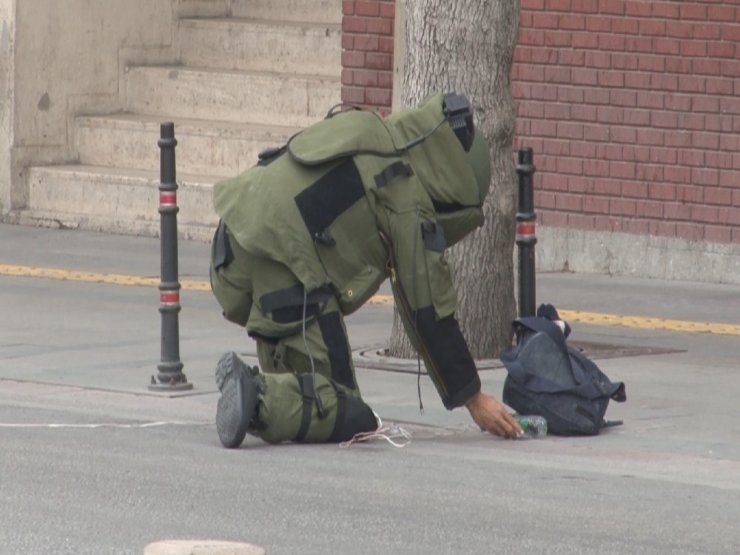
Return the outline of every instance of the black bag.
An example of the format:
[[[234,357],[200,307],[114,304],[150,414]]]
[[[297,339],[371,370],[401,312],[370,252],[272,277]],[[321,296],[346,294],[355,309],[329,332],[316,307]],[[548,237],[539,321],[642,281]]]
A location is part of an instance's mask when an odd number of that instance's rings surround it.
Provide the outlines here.
[[[620,403],[626,400],[625,387],[623,382],[613,383],[593,362],[576,349],[567,344],[564,334],[554,322],[544,317],[524,317],[513,322],[517,343],[514,348],[503,353],[500,357],[508,372],[503,389],[503,401],[520,414],[535,414],[543,416],[547,420],[549,433],[557,435],[596,435],[604,427],[621,424],[621,421],[605,422],[604,417],[610,398]]]

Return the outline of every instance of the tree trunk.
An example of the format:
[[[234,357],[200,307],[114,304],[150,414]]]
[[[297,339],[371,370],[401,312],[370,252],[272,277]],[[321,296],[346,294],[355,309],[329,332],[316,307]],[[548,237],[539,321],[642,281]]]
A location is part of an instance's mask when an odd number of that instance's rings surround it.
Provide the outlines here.
[[[511,345],[511,321],[516,315],[513,260],[517,182],[512,150],[515,110],[510,91],[510,73],[519,22],[519,0],[405,0],[406,49],[402,99],[404,107],[414,106],[432,91],[455,92],[466,95],[473,105],[476,129],[484,135],[491,147],[492,185],[484,205],[485,225],[447,252],[458,297],[457,318],[474,358],[493,358]],[[396,312],[389,344],[389,355],[406,358],[416,356],[404,332],[400,318]],[[403,8],[398,0],[397,9]]]

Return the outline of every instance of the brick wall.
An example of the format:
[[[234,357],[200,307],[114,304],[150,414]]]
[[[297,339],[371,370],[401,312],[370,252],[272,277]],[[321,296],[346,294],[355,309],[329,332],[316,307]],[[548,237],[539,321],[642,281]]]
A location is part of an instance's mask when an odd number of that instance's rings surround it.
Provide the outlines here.
[[[521,22],[512,80],[517,109],[516,146],[532,146],[535,154],[538,219],[542,224],[588,230],[608,230],[729,243],[740,243],[740,6],[736,0],[672,1],[626,0],[521,0]]]
[[[540,224],[585,230],[616,231],[724,243],[740,243],[740,2],[732,0],[521,0],[521,22],[512,75],[512,90],[518,108],[515,147],[532,146],[537,169],[535,201]],[[394,1],[344,1],[342,101],[388,112],[391,105]]]
[[[390,0],[343,1],[342,44],[342,101],[347,104],[357,105],[387,113],[391,110],[393,75],[393,53],[395,0]]]

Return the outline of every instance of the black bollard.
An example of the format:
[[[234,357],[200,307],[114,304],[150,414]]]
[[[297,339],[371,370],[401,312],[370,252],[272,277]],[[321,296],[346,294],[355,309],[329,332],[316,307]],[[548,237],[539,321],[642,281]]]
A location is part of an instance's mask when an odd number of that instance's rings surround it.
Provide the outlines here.
[[[517,223],[516,232],[516,243],[519,249],[518,294],[519,317],[534,316],[536,311],[535,246],[537,241],[535,233],[535,225],[536,215],[534,209],[533,176],[535,169],[533,163],[533,152],[531,148],[525,148],[518,151],[518,163],[516,169],[518,176],[518,210],[516,216]]]
[[[160,175],[159,198],[161,258],[160,304],[159,311],[161,315],[161,361],[157,367],[159,372],[156,378],[152,376],[149,389],[159,391],[188,390],[193,388],[182,371],[183,366],[179,353],[179,336],[180,286],[178,274],[177,216],[178,211],[175,154],[176,140],[174,134],[174,122],[161,123],[161,137],[158,143],[160,150]]]

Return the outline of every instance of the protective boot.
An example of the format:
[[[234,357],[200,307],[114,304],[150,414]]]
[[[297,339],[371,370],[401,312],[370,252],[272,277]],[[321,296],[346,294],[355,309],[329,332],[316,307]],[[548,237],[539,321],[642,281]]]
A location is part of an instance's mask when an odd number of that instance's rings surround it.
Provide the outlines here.
[[[248,367],[233,351],[223,354],[216,367],[215,374],[216,383],[221,393],[217,406],[216,425],[220,441],[227,448],[236,448],[241,445],[256,412],[260,387],[257,379],[258,371],[257,367]]]

